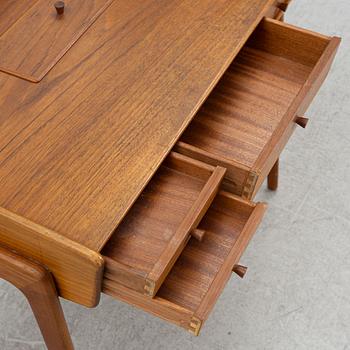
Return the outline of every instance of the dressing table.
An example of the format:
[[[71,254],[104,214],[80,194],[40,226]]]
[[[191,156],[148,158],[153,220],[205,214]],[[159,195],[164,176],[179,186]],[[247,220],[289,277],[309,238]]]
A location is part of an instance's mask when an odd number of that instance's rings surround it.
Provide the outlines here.
[[[267,204],[254,202],[255,195],[266,179],[271,190],[277,190],[279,156],[297,127],[307,127],[305,112],[328,74],[340,42],[339,38],[322,35],[285,23],[284,16],[290,0],[168,0],[87,0],[43,1],[4,0],[0,23],[0,276],[22,291],[30,304],[49,349],[74,349],[59,301],[60,297],[90,308],[98,306],[101,292],[135,306],[198,335],[232,273],[244,278],[247,269],[238,262],[263,218]]]

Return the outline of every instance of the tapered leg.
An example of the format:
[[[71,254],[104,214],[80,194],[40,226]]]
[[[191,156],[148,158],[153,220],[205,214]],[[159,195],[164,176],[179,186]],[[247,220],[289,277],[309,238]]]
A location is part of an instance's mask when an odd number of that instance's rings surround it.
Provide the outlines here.
[[[269,189],[274,191],[277,190],[278,186],[279,168],[279,159],[277,159],[276,163],[275,163],[270,172],[268,176],[268,187]]]
[[[279,3],[278,7],[283,11],[285,12],[287,9],[291,1],[292,0],[280,0]]]
[[[15,253],[0,246],[0,277],[10,283],[23,292],[27,299],[31,307],[41,331],[47,347],[50,350],[72,350],[73,346],[56,289],[53,279],[50,273],[46,268]]]

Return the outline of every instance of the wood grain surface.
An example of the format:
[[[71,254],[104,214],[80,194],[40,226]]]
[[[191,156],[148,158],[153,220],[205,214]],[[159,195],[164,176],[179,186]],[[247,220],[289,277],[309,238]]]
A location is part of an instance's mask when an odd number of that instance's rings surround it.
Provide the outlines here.
[[[265,145],[269,140],[274,130],[287,111],[311,70],[310,68],[270,54],[265,51],[259,51],[245,47],[231,66],[203,107],[186,130],[181,140],[225,159],[230,159],[246,166],[252,168]]]
[[[0,206],[97,251],[101,249],[134,202],[210,92],[234,58],[273,1],[267,0],[173,0],[137,0],[133,1],[115,0],[38,85],[4,73],[0,73]]]
[[[193,229],[197,227],[216,195],[225,172],[220,166],[216,168],[175,153],[171,153],[144,190],[106,245],[102,251],[103,255],[107,256],[105,276],[119,280],[125,285],[149,296],[154,296],[178,257],[186,245]]]
[[[61,306],[54,281],[49,271],[43,266],[31,260],[29,260],[11,251],[0,246],[0,278],[9,282],[22,292],[28,300],[41,331],[47,347],[50,350],[72,350],[74,349]]]
[[[0,70],[34,82],[39,82],[46,74],[62,57],[80,37],[94,22],[104,11],[111,3],[114,0],[65,0],[65,6],[64,15],[58,16],[54,5],[55,1],[39,0],[33,1],[13,0],[13,6],[4,7],[9,11],[6,11],[5,16],[11,11],[10,17],[5,20],[9,24],[5,32],[0,37]],[[9,19],[17,15],[17,19],[14,23]],[[24,3],[27,10],[23,12]],[[2,13],[0,20],[4,15]]]
[[[102,278],[104,261],[100,255],[56,233],[8,211],[0,207],[0,243],[16,251],[28,258],[33,259],[45,266],[54,276],[59,295],[69,300],[88,307],[93,307],[97,305],[100,299],[101,283]]]
[[[320,87],[328,72],[339,44],[339,38],[331,38],[270,19],[265,19],[260,24],[188,127],[185,131],[175,149],[179,152],[214,165],[227,166],[227,177],[232,183],[232,189],[235,193],[251,198],[267,176],[294,130],[295,114],[304,112]],[[257,181],[250,181],[249,176],[256,173]]]
[[[201,243],[192,237],[172,269],[154,299],[149,298],[119,284],[115,279],[105,276],[103,284],[104,292],[123,301],[130,303],[182,327],[197,335],[203,323],[207,318],[231,275],[231,271],[243,253],[261,220],[265,210],[265,205],[261,203],[257,205],[225,192],[220,192],[199,225],[206,233]]]

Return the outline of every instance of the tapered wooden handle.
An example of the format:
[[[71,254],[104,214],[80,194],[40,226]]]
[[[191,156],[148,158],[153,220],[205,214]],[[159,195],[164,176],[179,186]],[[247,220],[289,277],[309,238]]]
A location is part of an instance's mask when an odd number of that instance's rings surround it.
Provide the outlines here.
[[[291,0],[280,0],[278,4],[278,6],[281,10],[285,12],[287,9]]]
[[[64,13],[65,7],[65,3],[62,1],[59,1],[55,2],[54,6],[57,12],[57,15],[63,15]]]
[[[191,236],[193,237],[197,240],[201,242],[203,240],[205,233],[205,231],[200,229],[195,229],[191,231]]]
[[[297,116],[295,119],[295,123],[302,127],[302,128],[306,128],[307,125],[309,120],[308,118],[304,117]]]
[[[239,266],[238,264],[233,267],[233,272],[235,272],[240,278],[244,278],[244,277],[246,273],[248,268],[244,266],[240,265]]]

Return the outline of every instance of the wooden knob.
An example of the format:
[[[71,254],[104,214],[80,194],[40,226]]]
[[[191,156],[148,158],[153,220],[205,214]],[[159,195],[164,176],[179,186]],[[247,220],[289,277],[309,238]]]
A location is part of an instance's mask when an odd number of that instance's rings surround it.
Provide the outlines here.
[[[295,119],[295,123],[302,127],[302,128],[306,128],[307,125],[309,120],[308,118],[302,117],[297,116]]]
[[[289,5],[290,1],[291,0],[280,0],[278,4],[278,9],[279,7],[282,11],[286,12],[287,9]]]
[[[65,3],[62,1],[57,1],[54,5],[58,15],[63,15],[64,13],[65,7]]]
[[[201,242],[202,241],[205,234],[205,231],[200,229],[195,229],[191,231],[191,236],[195,238],[197,240]]]
[[[244,277],[246,273],[248,268],[244,266],[240,265],[235,265],[233,268],[233,272],[235,272],[240,278],[244,278]]]

